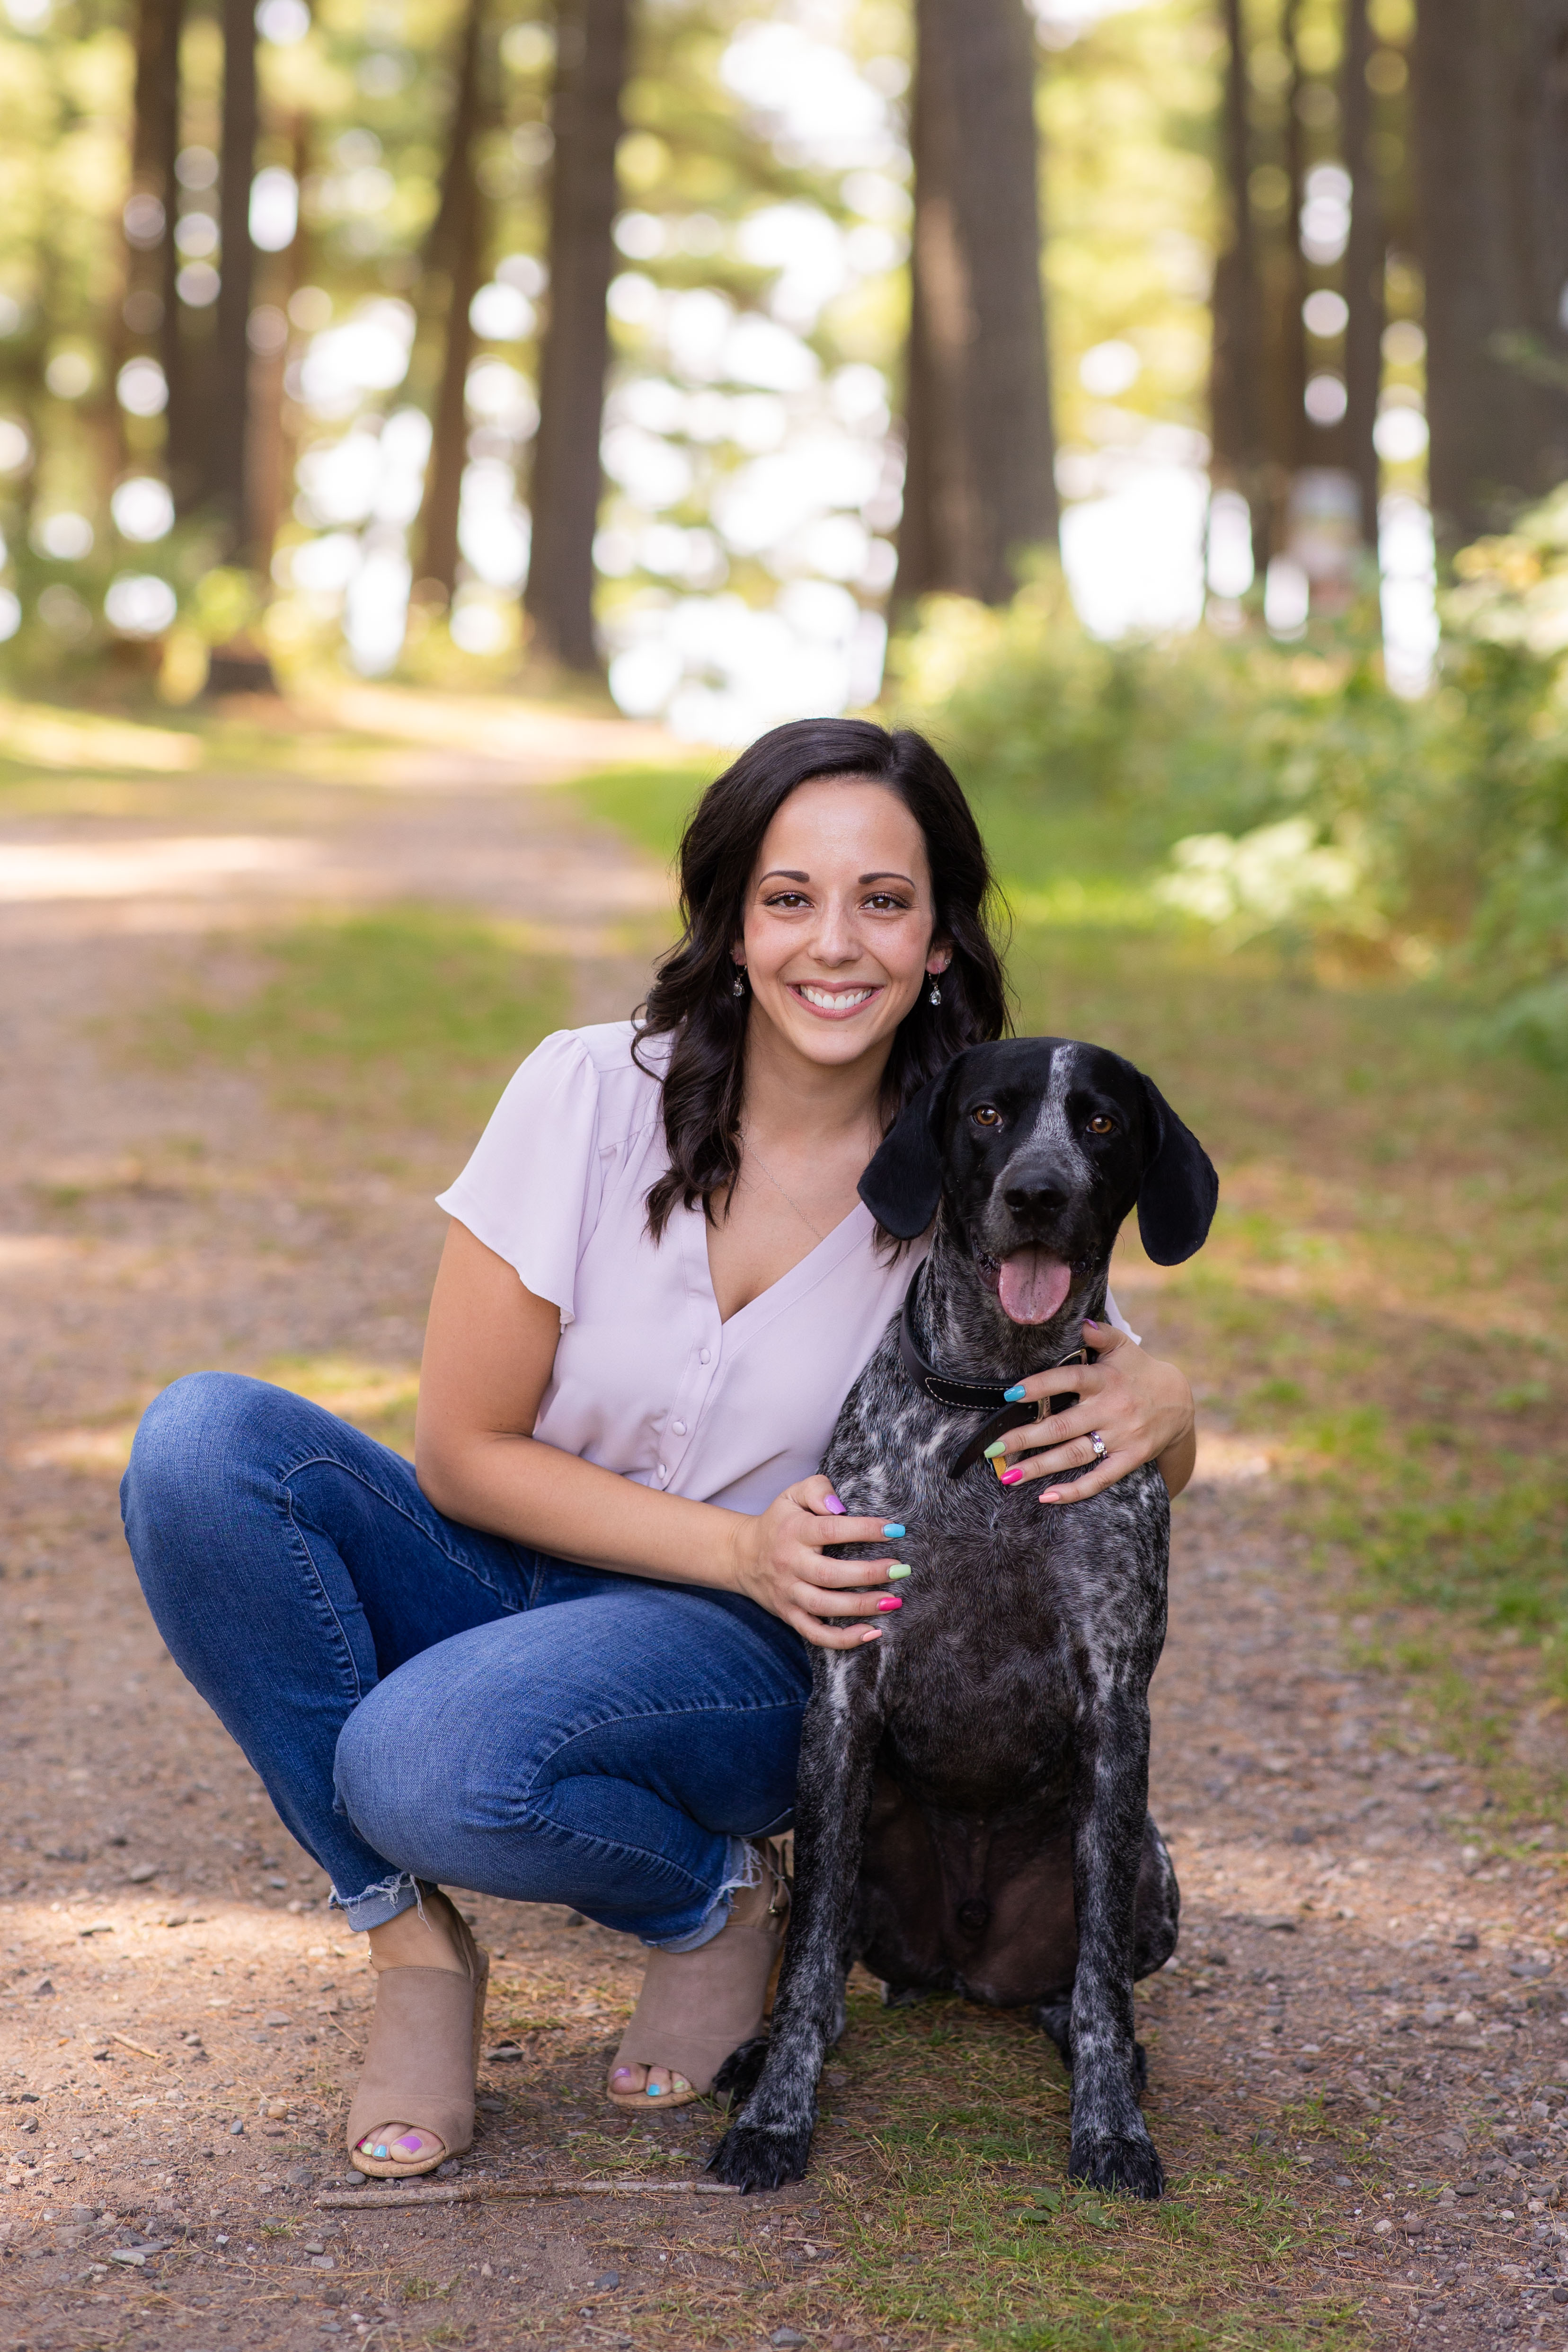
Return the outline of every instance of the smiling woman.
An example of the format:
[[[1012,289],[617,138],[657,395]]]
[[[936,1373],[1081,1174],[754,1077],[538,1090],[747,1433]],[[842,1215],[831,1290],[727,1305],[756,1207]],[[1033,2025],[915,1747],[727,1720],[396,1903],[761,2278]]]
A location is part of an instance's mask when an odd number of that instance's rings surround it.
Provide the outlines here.
[[[961,1050],[1006,1027],[1003,973],[984,920],[991,875],[974,820],[950,770],[919,736],[826,719],[773,730],[707,790],[681,846],[683,929],[637,1021],[554,1034],[523,1063],[443,1206],[452,1218],[431,1307],[418,1408],[415,1468],[319,1406],[261,1383],[202,1374],[164,1392],[140,1430],[125,1486],[128,1537],[169,1650],[244,1747],[289,1826],[322,1864],[377,1973],[377,2012],[348,2131],[353,2162],[378,2175],[424,2172],[468,2145],[487,1963],[438,1884],[574,1907],[649,1948],[648,1973],[608,2087],[621,2105],[679,2105],[706,2090],[760,2025],[789,1897],[769,1841],[790,1825],[810,1644],[842,1650],[881,1640],[900,1609],[901,1523],[848,1517],[817,1468],[842,1402],[886,1329],[925,1246],[884,1234],[858,1192],[866,1166],[900,1110]],[[1193,1412],[1182,1375],[1126,1343],[1105,1353],[1095,1408],[1105,1442],[1124,1465],[1183,1460]]]

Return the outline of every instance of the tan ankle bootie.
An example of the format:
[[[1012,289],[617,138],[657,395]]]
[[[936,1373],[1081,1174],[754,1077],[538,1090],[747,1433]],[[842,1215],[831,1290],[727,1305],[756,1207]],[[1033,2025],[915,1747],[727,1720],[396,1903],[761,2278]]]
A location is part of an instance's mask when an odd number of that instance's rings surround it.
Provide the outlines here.
[[[472,2144],[477,2079],[489,1962],[454,1906],[437,1891],[426,1891],[422,1899],[426,1908],[437,1907],[464,1969],[394,1965],[377,1972],[374,2012],[363,2069],[350,2110],[345,2137],[352,2164],[375,2178],[409,2177],[432,2170],[449,2157],[465,2152]]]

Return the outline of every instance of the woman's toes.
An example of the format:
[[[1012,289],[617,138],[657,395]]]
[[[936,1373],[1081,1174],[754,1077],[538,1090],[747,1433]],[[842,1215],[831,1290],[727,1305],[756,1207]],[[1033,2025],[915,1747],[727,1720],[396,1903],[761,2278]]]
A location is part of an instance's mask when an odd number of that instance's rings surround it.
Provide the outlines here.
[[[610,2080],[610,2089],[613,2095],[624,2097],[641,2093],[646,2089],[649,2073],[648,2068],[622,2066],[613,2071]]]
[[[378,2160],[413,2162],[445,2149],[445,2144],[437,2135],[395,2121],[367,2135],[358,2145],[358,2151]]]

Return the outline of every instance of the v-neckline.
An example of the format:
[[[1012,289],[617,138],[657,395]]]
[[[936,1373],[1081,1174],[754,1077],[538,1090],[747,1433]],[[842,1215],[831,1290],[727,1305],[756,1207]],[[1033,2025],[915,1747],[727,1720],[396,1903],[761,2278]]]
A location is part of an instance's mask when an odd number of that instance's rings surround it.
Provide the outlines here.
[[[873,1220],[864,1203],[858,1201],[843,1218],[805,1254],[776,1279],[725,1318],[720,1309],[708,1252],[707,1222],[701,1204],[695,1204],[688,1213],[701,1229],[690,1228],[700,1259],[703,1279],[721,1330],[727,1332],[755,1309],[761,1308],[766,1302],[775,1301],[823,1253],[842,1243],[848,1228],[859,1222],[866,1228],[873,1227]]]

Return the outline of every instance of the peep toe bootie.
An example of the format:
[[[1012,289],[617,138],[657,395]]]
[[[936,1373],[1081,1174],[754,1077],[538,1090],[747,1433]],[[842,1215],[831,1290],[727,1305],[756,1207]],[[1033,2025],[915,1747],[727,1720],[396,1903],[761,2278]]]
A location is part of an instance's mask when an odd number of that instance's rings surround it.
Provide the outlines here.
[[[760,2032],[782,1958],[789,1903],[789,1882],[772,1847],[760,1843],[754,1847],[762,1874],[751,1886],[736,1890],[730,1916],[719,1935],[696,1950],[684,1953],[650,1950],[641,1993],[615,2056],[607,2095],[623,2108],[677,2108],[708,2093],[727,2057]],[[616,2075],[633,2066],[664,2068],[674,2077],[670,2088],[616,2089]]]
[[[345,2128],[351,2164],[372,2178],[402,2178],[427,2172],[472,2146],[478,2064],[481,2042],[489,1960],[448,1898],[431,1889],[422,1895],[426,1908],[437,1910],[464,1967],[391,1966],[377,1971],[374,2012],[361,2074]]]

